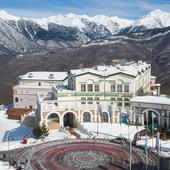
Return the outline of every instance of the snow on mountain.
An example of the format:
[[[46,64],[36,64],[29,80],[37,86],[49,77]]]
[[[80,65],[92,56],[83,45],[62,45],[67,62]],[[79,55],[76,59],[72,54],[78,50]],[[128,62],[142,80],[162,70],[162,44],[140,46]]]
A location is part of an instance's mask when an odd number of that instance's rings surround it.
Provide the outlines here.
[[[92,17],[88,17],[89,20],[97,23],[103,25],[109,29],[112,34],[113,34],[117,33],[120,29],[125,27],[132,26],[130,25],[134,22],[131,20],[122,19],[116,16],[117,17],[110,17],[103,15],[99,15]]]
[[[130,32],[135,31],[137,31],[139,29],[143,30],[150,29],[161,28],[170,26],[170,13],[163,11],[160,10],[160,9],[156,9],[158,10],[155,10],[144,16],[135,22],[133,26],[130,30]]]
[[[0,45],[3,46],[8,49],[12,51],[25,53],[29,52],[32,53],[37,52],[41,50],[43,49],[39,46],[39,45],[32,41],[31,41],[22,34],[20,33],[16,30],[10,26],[5,22],[1,20],[0,21]]]
[[[85,15],[77,15],[72,13],[64,15],[57,15],[44,18],[34,19],[36,18],[30,19],[22,18],[8,14],[8,13],[2,10],[0,12],[0,18],[5,21],[8,20],[18,21],[23,19],[25,20],[34,22],[41,26],[44,29],[48,30],[48,25],[52,23],[68,27],[75,27],[79,29],[80,31],[84,32],[84,28],[87,27],[86,23],[84,21],[85,19],[88,23],[92,22],[98,25],[102,25],[104,26],[113,34],[117,33],[120,29],[131,26],[131,30],[132,30],[136,27],[140,27],[141,26],[147,29],[160,28],[170,26],[170,13],[169,13],[158,9],[153,11],[139,19],[135,21],[131,20],[123,19],[116,16],[117,17],[110,17],[103,15],[97,15],[92,17]]]
[[[32,51],[31,48],[33,48],[34,50],[43,48],[46,49],[54,49],[70,47],[78,47],[96,39],[100,39],[114,35],[118,33],[125,35],[131,32],[135,33],[139,33],[141,31],[149,29],[161,28],[165,27],[170,26],[170,13],[165,12],[160,10],[156,10],[151,12],[145,16],[135,21],[131,20],[124,19],[117,17],[111,17],[103,15],[90,16],[84,15],[77,15],[72,13],[64,15],[57,15],[44,18],[34,19],[23,18],[11,15],[6,12],[1,10],[0,13],[0,25],[3,25],[0,28],[0,38],[1,36],[0,45],[5,47],[5,52],[7,47],[7,49],[11,49],[18,52],[22,51],[22,52]],[[40,47],[36,48],[38,44]]]
[[[9,14],[5,11],[4,10],[0,10],[0,18],[3,20],[12,20],[17,21],[21,19],[20,17],[14,16]]]
[[[66,15],[61,15],[51,16],[47,18],[33,19],[32,20],[42,26],[42,28],[47,29],[48,29],[48,24],[50,23],[54,23],[56,24],[65,26],[70,27],[77,27],[81,30],[79,31],[82,31],[82,29],[85,25],[83,24],[81,20],[82,18],[79,16],[71,13]]]
[[[66,15],[61,15],[51,16],[47,18],[36,19],[32,19],[33,21],[38,23],[40,25],[45,29],[48,29],[48,24],[50,23],[54,23],[56,24],[65,26],[70,27],[78,27],[80,31],[84,31],[84,29],[86,26],[86,25],[83,21],[85,20],[89,22],[93,22],[93,23],[105,26],[109,31],[113,34],[117,33],[120,29],[126,27],[126,26],[130,26],[133,22],[134,21],[119,18],[117,17],[110,17],[103,15],[99,15],[92,17],[90,17],[86,15],[78,15],[71,13]]]

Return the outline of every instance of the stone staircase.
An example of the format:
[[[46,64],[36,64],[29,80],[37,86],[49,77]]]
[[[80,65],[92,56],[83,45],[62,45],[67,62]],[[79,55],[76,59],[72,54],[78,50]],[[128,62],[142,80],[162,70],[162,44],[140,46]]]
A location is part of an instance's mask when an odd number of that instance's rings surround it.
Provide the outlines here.
[[[72,135],[76,137],[76,139],[80,139],[80,135],[79,134],[75,132],[73,128],[69,128],[68,130],[70,133]]]

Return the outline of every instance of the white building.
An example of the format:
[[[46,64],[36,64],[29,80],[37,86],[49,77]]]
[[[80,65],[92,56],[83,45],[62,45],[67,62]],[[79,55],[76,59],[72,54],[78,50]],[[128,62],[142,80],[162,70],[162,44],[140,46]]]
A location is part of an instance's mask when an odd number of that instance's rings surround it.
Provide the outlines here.
[[[68,86],[53,86],[52,93],[48,94],[40,93],[38,95],[38,100],[36,116],[38,123],[42,124],[42,123],[46,124],[49,129],[52,129],[67,126],[76,126],[80,122],[109,122],[118,123],[121,121],[126,122],[127,113],[129,108],[130,100],[133,96],[151,93],[151,81],[152,79],[152,87],[154,87],[154,82],[153,78],[151,79],[151,65],[145,62],[139,61],[138,63],[130,62],[125,62],[114,65],[108,66],[98,66],[91,68],[84,68],[80,69],[70,70],[68,74]],[[160,86],[156,86],[154,93],[158,94]]]
[[[13,100],[14,108],[29,108],[34,109],[36,108],[37,100],[37,93],[39,92],[43,92],[44,94],[48,93],[52,91],[52,86],[55,85],[61,85],[66,83],[67,85],[67,73],[65,72],[29,72],[29,73],[22,75],[18,77],[19,82],[18,85],[14,86],[13,89]]]

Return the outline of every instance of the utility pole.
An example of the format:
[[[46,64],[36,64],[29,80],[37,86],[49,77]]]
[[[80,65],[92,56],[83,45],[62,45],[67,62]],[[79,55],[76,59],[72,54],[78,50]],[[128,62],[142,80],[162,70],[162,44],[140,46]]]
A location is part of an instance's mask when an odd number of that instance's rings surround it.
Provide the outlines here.
[[[145,145],[145,153],[146,157],[145,164],[145,170],[147,170],[148,166],[147,168],[148,160],[148,154],[147,145],[147,141],[148,135],[147,137],[148,127],[148,111],[147,109],[146,115],[147,121],[146,132]]]
[[[132,152],[132,142],[130,138],[129,139],[130,144],[129,142],[130,146],[130,152],[129,156],[130,154],[129,162],[130,166],[129,164],[129,170],[131,170],[132,167],[131,166],[132,162],[131,164]]]
[[[158,170],[161,168],[159,168],[160,166],[159,154],[160,148],[160,139],[159,141],[160,137],[160,133],[158,132],[157,131],[156,142],[157,152],[158,166]]]

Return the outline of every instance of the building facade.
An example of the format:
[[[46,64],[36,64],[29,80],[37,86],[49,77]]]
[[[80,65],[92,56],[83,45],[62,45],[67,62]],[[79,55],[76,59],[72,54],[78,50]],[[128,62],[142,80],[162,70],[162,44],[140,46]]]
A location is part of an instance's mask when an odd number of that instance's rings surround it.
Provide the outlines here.
[[[119,123],[120,121],[125,123],[127,120],[127,115],[130,110],[130,100],[133,96],[151,93],[151,65],[145,62],[139,61],[138,63],[132,62],[128,62],[118,63],[114,65],[108,66],[98,66],[91,68],[84,68],[72,70],[68,71],[68,84],[65,86],[53,86],[52,93],[46,94],[42,93],[38,93],[37,107],[36,116],[37,123],[44,123],[49,129],[53,129],[68,126],[75,127],[77,123],[84,122],[104,122]],[[154,85],[153,80],[152,82],[152,88]],[[159,89],[156,89],[156,92],[159,92]]]
[[[26,74],[18,77],[18,85],[14,86],[13,89],[13,100],[14,108],[25,108],[36,109],[37,101],[37,93],[40,92],[46,94],[52,91],[52,86],[55,85],[55,86],[60,85],[67,84],[67,73],[65,72],[30,72]]]
[[[131,101],[132,112],[130,120],[131,120],[131,124],[135,124],[151,126],[165,128],[170,128],[170,98],[166,97],[158,96],[136,96],[132,98]]]

